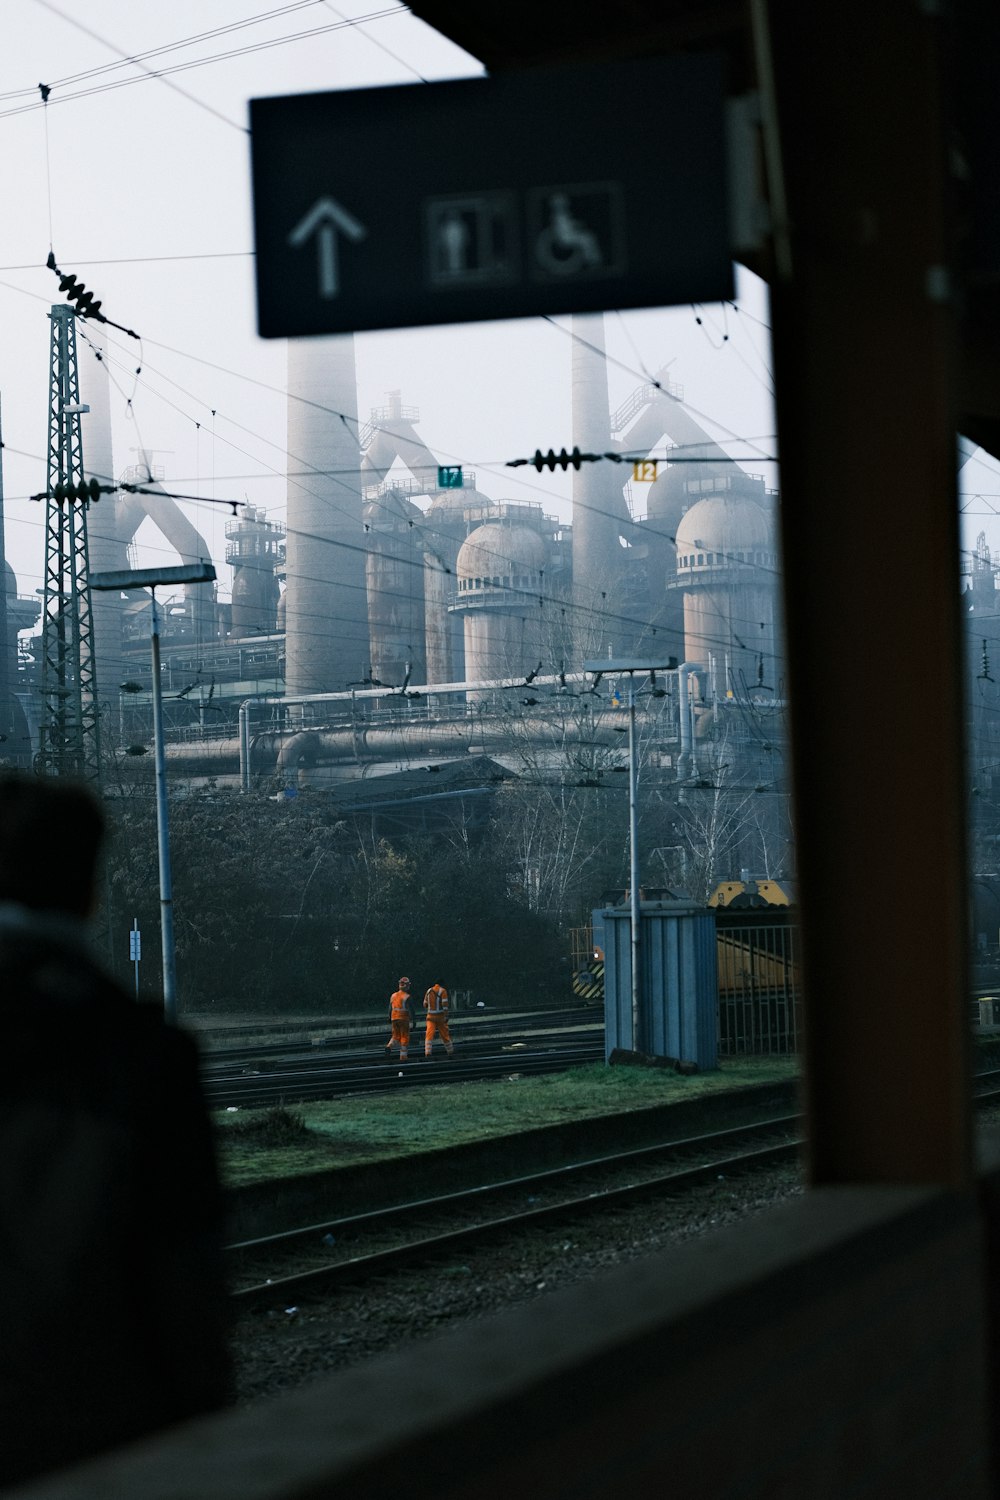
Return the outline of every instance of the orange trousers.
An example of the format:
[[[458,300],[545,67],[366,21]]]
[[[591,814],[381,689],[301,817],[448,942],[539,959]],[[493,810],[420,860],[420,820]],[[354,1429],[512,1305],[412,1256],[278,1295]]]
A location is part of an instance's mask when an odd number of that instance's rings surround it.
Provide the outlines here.
[[[439,1036],[448,1053],[452,1052],[453,1046],[449,1028],[448,1017],[443,1014],[434,1014],[428,1013],[426,1017],[425,1048],[425,1054],[430,1056],[433,1041],[435,1036]]]
[[[410,1017],[404,1017],[400,1019],[394,1017],[391,1021],[391,1038],[385,1050],[390,1051],[394,1043],[398,1044],[401,1059],[406,1059],[410,1036]]]

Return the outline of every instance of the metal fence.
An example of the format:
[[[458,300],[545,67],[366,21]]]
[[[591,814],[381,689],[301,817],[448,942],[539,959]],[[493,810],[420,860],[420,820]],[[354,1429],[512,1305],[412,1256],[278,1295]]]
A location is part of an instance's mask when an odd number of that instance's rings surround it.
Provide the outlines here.
[[[798,1051],[801,983],[798,955],[798,928],[791,907],[735,908],[715,908],[718,982],[718,1054],[724,1058],[745,1055],[790,1055]],[[572,929],[573,994],[585,1003],[604,1003],[605,964],[594,948],[593,930],[589,926]]]
[[[801,988],[797,946],[798,930],[785,908],[762,910],[716,910],[719,999],[718,1008],[719,1056],[790,1054],[797,1050]]]

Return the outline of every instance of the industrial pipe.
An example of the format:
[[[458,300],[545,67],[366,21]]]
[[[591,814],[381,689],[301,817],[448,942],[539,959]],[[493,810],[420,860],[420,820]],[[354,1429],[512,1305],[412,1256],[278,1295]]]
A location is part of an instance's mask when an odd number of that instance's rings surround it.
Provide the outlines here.
[[[695,765],[694,754],[694,715],[689,683],[690,674],[702,670],[699,663],[684,662],[677,667],[678,680],[680,751],[678,758],[677,779],[681,780],[692,773]]]
[[[430,755],[462,755],[470,752],[510,749],[514,733],[533,744],[552,744],[552,719],[519,719],[514,730],[504,727],[492,729],[476,720],[421,722],[391,726],[345,726],[334,729],[266,731],[251,738],[247,714],[240,722],[240,737],[170,744],[166,752],[171,765],[194,774],[222,775],[239,772],[242,791],[250,790],[251,746],[259,746],[275,757],[275,769],[282,746],[304,734],[315,736],[319,763],[371,761],[381,759],[407,759]],[[588,739],[609,746],[620,746],[625,713],[608,713],[603,724],[588,727]]]
[[[282,741],[279,747],[276,762],[276,769],[280,772],[286,772],[291,768],[301,766],[312,768],[316,765],[320,748],[320,735],[315,731],[298,731]]]

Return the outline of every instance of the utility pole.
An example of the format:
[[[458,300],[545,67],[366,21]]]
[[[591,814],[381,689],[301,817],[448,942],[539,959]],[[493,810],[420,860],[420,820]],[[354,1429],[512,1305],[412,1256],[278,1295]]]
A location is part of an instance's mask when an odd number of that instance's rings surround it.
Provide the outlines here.
[[[158,569],[103,571],[90,576],[87,583],[95,590],[117,592],[128,589],[149,588],[151,601],[151,655],[156,794],[164,1015],[169,1024],[176,1024],[177,1018],[172,882],[170,852],[164,728],[163,721],[159,627],[155,594],[155,587],[215,581],[215,566],[205,560],[199,563]]]
[[[636,730],[635,673],[648,674],[651,685],[661,698],[664,694],[655,688],[655,672],[676,670],[678,663],[676,657],[644,659],[629,658],[583,661],[584,671],[594,674],[598,681],[603,675],[627,674],[629,678],[628,719],[629,781],[629,820],[628,827],[630,912],[632,1036],[633,1048],[638,1051],[643,1024],[641,961],[641,920],[638,836],[638,744]]]
[[[100,778],[99,709],[97,700],[86,515],[90,500],[78,497],[84,483],[81,416],[88,408],[80,404],[74,308],[57,304],[51,308],[50,379],[42,636],[42,676],[43,718],[36,768],[45,773],[74,776],[96,781]]]

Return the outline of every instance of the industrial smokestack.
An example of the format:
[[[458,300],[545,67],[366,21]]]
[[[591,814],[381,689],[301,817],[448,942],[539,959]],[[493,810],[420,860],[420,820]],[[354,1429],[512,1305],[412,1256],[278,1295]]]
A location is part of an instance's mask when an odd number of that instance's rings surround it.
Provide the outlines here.
[[[629,529],[630,521],[623,497],[621,473],[615,465],[599,462],[586,464],[573,474],[573,517],[572,534],[573,590],[578,648],[584,656],[598,654],[609,641],[626,650],[631,642],[623,641],[621,620],[601,618],[620,616],[624,599],[624,552],[618,536]],[[574,444],[584,451],[605,452],[611,449],[610,415],[603,314],[572,317],[572,419]]]
[[[363,529],[357,408],[357,382],[352,336],[288,341],[288,462],[295,475],[288,478],[286,562],[286,689],[291,694],[336,691],[367,676],[370,659],[365,581],[365,534]]]
[[[78,364],[81,402],[90,409],[81,416],[82,457],[86,479],[96,478],[102,486],[115,484],[110,405],[110,387],[105,336],[97,325],[89,323],[78,341]],[[117,716],[122,676],[122,602],[115,592],[94,592],[91,603],[97,697],[103,724],[111,708]],[[87,531],[89,566],[92,572],[127,570],[129,566],[126,530],[117,494],[105,494],[87,510]]]

